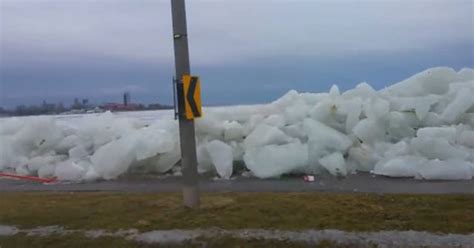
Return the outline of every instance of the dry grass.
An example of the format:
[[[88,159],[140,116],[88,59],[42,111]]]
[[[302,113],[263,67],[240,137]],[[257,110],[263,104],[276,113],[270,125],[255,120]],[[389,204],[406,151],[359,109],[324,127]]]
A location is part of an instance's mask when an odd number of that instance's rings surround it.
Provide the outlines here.
[[[136,228],[142,231],[157,229],[188,229],[214,227],[229,229],[256,228],[288,230],[317,229],[337,229],[351,231],[407,230],[415,230],[448,233],[474,233],[474,195],[393,195],[326,193],[209,193],[202,196],[202,208],[197,210],[187,209],[181,205],[181,196],[177,193],[98,193],[0,193],[0,224],[14,225],[23,228],[51,225],[59,225],[73,229],[103,229],[112,230]]]

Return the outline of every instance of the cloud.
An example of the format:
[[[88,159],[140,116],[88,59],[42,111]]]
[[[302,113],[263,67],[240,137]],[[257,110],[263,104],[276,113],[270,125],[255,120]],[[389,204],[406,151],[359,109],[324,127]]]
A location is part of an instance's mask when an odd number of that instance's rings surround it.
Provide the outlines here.
[[[474,42],[472,1],[341,1],[298,1],[294,0],[230,1],[195,1],[187,1],[187,6],[191,59],[194,64],[209,65],[224,63],[237,63],[267,56],[287,55],[314,56],[341,56],[353,54],[408,51],[455,45],[461,42]],[[91,54],[145,62],[169,63],[173,61],[170,4],[168,0],[121,0],[117,1],[103,0],[93,1],[71,0],[2,0],[2,51],[10,60],[23,50],[33,55],[39,51],[67,61],[81,54]]]
[[[379,88],[427,67],[443,65],[456,67],[473,66],[474,41],[473,2],[469,0],[416,0],[379,1],[327,0],[314,1],[304,0],[186,0],[192,71],[200,75],[203,82],[203,94],[207,103],[229,103],[260,102],[274,99],[288,89],[311,90],[326,90],[333,83],[355,84],[361,81],[375,82]],[[171,81],[174,64],[170,0],[0,0],[0,77],[0,103],[7,102],[11,105],[27,101],[34,102],[44,99],[59,99],[86,96],[97,100],[116,99],[124,91],[133,91],[134,99],[147,99],[153,101],[171,102]],[[352,86],[343,84],[342,89]],[[231,86],[234,94],[229,94]]]

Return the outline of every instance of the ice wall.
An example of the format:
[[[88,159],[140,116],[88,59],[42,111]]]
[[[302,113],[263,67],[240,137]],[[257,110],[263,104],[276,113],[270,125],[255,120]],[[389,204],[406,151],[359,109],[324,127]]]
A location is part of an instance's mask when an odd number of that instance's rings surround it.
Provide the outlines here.
[[[196,121],[198,168],[200,172],[213,171],[222,178],[228,178],[236,173],[233,167],[234,162],[242,162],[258,178],[270,178],[289,173],[328,173],[342,177],[360,171],[370,171],[375,174],[396,177],[411,177],[419,179],[435,179],[458,180],[472,179],[474,171],[474,70],[465,68],[457,72],[450,68],[429,69],[377,92],[365,82],[343,93],[334,85],[328,93],[299,93],[293,90],[272,103],[264,105],[206,108],[202,119]],[[45,177],[57,176],[59,180],[79,181],[83,180],[112,179],[130,171],[137,170],[144,172],[164,173],[179,166],[180,155],[177,123],[170,115],[154,120],[140,117],[140,112],[129,115],[108,113],[97,115],[86,115],[69,119],[62,117],[29,117],[0,119],[0,171]]]

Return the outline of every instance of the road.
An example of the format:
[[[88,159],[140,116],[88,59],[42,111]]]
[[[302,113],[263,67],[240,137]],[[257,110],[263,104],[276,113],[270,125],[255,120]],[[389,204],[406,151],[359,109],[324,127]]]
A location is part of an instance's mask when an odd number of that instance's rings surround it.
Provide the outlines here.
[[[202,191],[209,192],[318,192],[351,192],[396,193],[433,194],[452,194],[456,193],[467,194],[474,194],[474,180],[462,181],[425,181],[403,178],[390,178],[372,175],[365,173],[360,173],[355,175],[351,175],[344,179],[340,179],[330,176],[316,176],[315,181],[310,183],[304,181],[299,177],[292,177],[280,179],[273,179],[265,180],[253,178],[238,177],[230,180],[222,180],[202,177],[200,181],[200,187]],[[149,176],[143,177],[133,176],[110,181],[102,181],[83,183],[66,183],[44,184],[0,178],[0,192],[43,191],[109,191],[132,192],[176,192],[181,190],[180,177],[155,177]]]

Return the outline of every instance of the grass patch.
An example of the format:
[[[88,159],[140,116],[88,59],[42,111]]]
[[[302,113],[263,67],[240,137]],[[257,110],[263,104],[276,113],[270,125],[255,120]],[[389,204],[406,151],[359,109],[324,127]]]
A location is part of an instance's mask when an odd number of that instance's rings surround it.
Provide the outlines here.
[[[413,230],[447,233],[474,233],[474,195],[392,195],[333,193],[206,193],[202,195],[202,208],[195,210],[185,208],[181,204],[181,195],[177,193],[113,193],[99,192],[65,193],[0,193],[0,224],[14,225],[21,228],[29,228],[50,225],[59,225],[71,229],[103,229],[112,230],[136,228],[142,231],[157,229],[189,229],[213,227],[229,229],[258,228],[288,230],[317,229],[337,229],[349,231]]]

